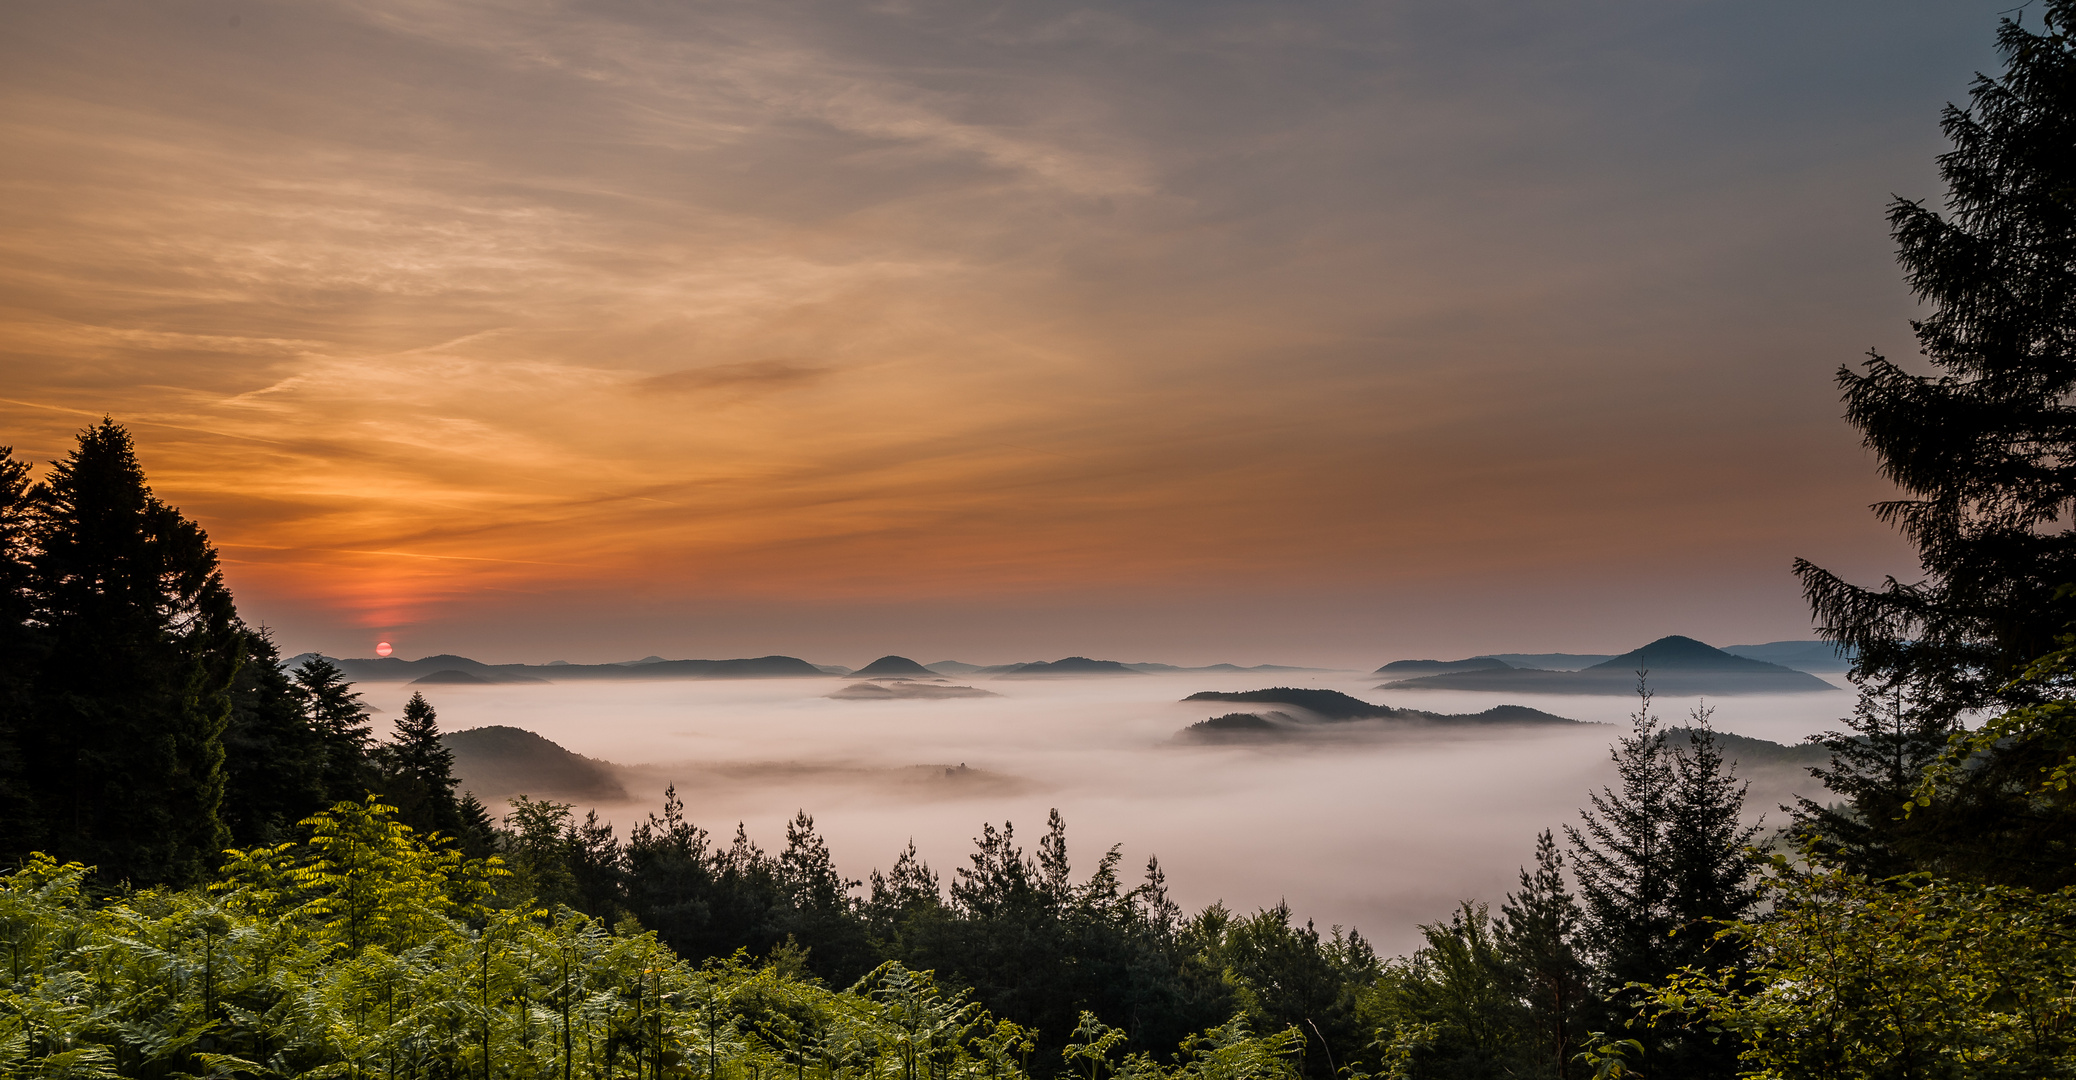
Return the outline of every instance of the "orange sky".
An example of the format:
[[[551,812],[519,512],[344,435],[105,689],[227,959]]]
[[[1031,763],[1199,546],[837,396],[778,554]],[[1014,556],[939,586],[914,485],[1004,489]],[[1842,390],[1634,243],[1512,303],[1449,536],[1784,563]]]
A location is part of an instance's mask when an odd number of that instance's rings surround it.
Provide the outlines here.
[[[1936,111],[1989,56],[1996,4],[1590,3],[1573,12],[1507,3],[1038,5],[357,0],[80,3],[0,12],[0,442],[45,461],[103,412],[131,426],[158,491],[210,529],[247,616],[278,627],[284,646],[364,656],[384,636],[405,656],[445,650],[510,661],[785,652],[855,665],[884,652],[993,661],[1082,652],[1135,660],[1344,663],[1490,650],[1613,651],[1671,631],[1725,643],[1808,636],[1788,562],[1802,554],[1861,576],[1910,570],[1908,555],[1863,509],[1883,492],[1839,411],[1829,373],[1870,346],[1907,356],[1909,305],[1880,218],[1890,192],[1935,196]]]

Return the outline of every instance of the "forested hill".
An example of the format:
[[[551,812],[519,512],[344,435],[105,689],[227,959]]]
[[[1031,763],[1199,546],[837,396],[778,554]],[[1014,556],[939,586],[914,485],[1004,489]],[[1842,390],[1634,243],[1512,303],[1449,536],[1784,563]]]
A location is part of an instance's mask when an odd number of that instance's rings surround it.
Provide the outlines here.
[[[1639,671],[1645,672],[1651,690],[1679,696],[1837,692],[1838,688],[1814,675],[1775,664],[1733,655],[1690,638],[1674,635],[1574,672],[1500,667],[1456,670],[1393,681],[1378,686],[1384,690],[1449,690],[1512,693],[1627,695],[1636,691]]]
[[[1574,724],[1579,722],[1523,706],[1500,705],[1476,714],[1445,714],[1369,703],[1337,691],[1315,688],[1278,687],[1244,692],[1205,691],[1190,695],[1184,702],[1227,702],[1279,706],[1258,712],[1234,712],[1201,721],[1178,732],[1178,740],[1200,742],[1283,741],[1399,730],[1407,723],[1443,725],[1550,724]]]

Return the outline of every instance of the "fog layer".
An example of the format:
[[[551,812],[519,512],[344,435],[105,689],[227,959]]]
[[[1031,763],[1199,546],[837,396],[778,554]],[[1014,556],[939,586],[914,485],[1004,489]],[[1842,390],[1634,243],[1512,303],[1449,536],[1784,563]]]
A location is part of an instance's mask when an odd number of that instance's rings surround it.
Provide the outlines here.
[[[1439,730],[1420,726],[1357,741],[1263,747],[1187,745],[1173,739],[1179,728],[1233,708],[1223,702],[1179,702],[1195,690],[1254,690],[1273,683],[1253,672],[980,683],[1003,696],[944,700],[839,700],[840,679],[806,679],[427,687],[445,731],[502,724],[530,730],[582,755],[622,764],[631,801],[595,804],[622,831],[660,804],[664,785],[674,783],[692,819],[725,840],[739,821],[767,849],[783,844],[783,822],[798,808],[814,814],[845,874],[862,879],[910,841],[947,880],[985,821],[1013,821],[1028,849],[1053,807],[1063,812],[1077,869],[1083,873],[1115,842],[1133,867],[1158,854],[1177,902],[1192,910],[1215,900],[1244,911],[1287,899],[1303,918],[1357,927],[1391,952],[1416,944],[1416,924],[1440,918],[1461,898],[1500,899],[1540,831],[1574,820],[1588,790],[1612,778],[1607,749],[1622,727],[1593,724]],[[1636,702],[1619,698],[1376,693],[1374,676],[1352,673],[1287,674],[1282,685],[1332,687],[1368,700],[1440,712],[1474,712],[1505,702],[1574,718],[1623,725]],[[1714,717],[1721,730],[1789,743],[1838,723],[1851,699],[1843,693],[1724,699]],[[1779,822],[1775,804],[1815,783],[1777,766],[1754,774],[1752,807]],[[362,684],[385,729],[411,688]],[[1657,710],[1669,723],[1685,722],[1692,700],[1660,699]]]

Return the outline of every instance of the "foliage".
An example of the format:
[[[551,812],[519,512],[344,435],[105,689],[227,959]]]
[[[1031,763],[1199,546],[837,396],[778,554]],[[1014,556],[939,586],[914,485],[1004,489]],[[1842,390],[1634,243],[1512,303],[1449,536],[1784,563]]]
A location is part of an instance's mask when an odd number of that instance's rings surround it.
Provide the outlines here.
[[[990,1016],[961,992],[942,992],[930,975],[889,961],[846,990],[835,991],[789,967],[786,952],[761,966],[742,953],[696,965],[677,958],[653,933],[530,902],[494,910],[481,902],[496,866],[463,860],[396,823],[388,807],[344,803],[311,822],[310,840],[233,856],[232,872],[212,890],[144,891],[96,901],[84,886],[88,868],[39,855],[0,881],[0,939],[7,949],[0,993],[0,1072],[37,1077],[550,1078],[600,1080],[611,1077],[793,1080],[1022,1080],[1034,1033]],[[1204,1033],[1173,1070],[1135,1059],[1133,1074],[1151,1080],[1289,1080],[1289,1034],[1257,1038],[1238,1022]]]
[[[1684,972],[1656,991],[1655,1007],[1664,1019],[1716,1026],[1743,1039],[1744,1076],[1763,1078],[1821,1076],[1843,1080],[2038,1077],[2076,1073],[2076,890],[2041,892],[2015,887],[1945,881],[1918,874],[1877,882],[1837,868],[1798,875],[1783,856],[1775,861],[1771,918],[1732,923],[1719,932],[1749,956],[1746,971]]]
[[[1385,973],[1371,945],[1358,933],[1335,926],[1324,935],[1309,921],[1296,926],[1289,905],[1282,903],[1249,916],[1238,918],[1216,903],[1188,922],[1180,939],[1204,966],[1222,974],[1245,1017],[1260,1030],[1295,1030],[1301,1035],[1302,1069],[1309,1076],[1333,1077],[1342,1066],[1359,1066],[1374,1040],[1374,1021],[1362,1011],[1362,993]]]
[[[1519,888],[1504,901],[1496,926],[1499,949],[1506,962],[1520,1012],[1521,1074],[1562,1079],[1570,1074],[1568,1057],[1592,1004],[1592,973],[1580,951],[1584,912],[1566,885],[1562,855],[1548,829],[1538,836],[1535,872],[1522,867]]]
[[[1945,813],[1908,813],[1926,768],[1943,753],[1958,724],[1928,712],[1899,689],[1866,688],[1860,695],[1847,733],[1831,731],[1817,740],[1832,753],[1828,767],[1809,770],[1840,801],[1827,804],[1798,796],[1793,831],[1797,839],[1827,862],[1879,880],[1914,868],[1953,862],[1941,839],[1951,823],[1933,820]]]

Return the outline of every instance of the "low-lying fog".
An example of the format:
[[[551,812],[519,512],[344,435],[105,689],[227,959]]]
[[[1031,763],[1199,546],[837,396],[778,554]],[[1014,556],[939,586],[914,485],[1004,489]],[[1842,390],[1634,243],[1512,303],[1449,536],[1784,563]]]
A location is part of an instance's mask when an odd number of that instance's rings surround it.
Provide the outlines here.
[[[844,678],[422,687],[447,731],[502,724],[531,730],[579,754],[634,767],[625,777],[634,801],[596,806],[621,831],[660,805],[664,783],[674,781],[692,819],[725,841],[740,820],[767,851],[783,846],[783,823],[800,807],[814,815],[843,872],[856,878],[888,865],[910,838],[948,884],[983,822],[1013,821],[1025,850],[1033,851],[1050,807],[1064,814],[1078,880],[1111,844],[1121,844],[1134,881],[1148,854],[1159,855],[1175,899],[1190,911],[1216,900],[1245,911],[1287,899],[1300,917],[1359,928],[1389,954],[1417,945],[1416,924],[1445,917],[1459,898],[1498,901],[1513,884],[1539,830],[1572,822],[1588,791],[1613,777],[1606,750],[1622,727],[1588,725],[1417,730],[1366,741],[1256,747],[1191,745],[1173,740],[1179,728],[1213,715],[1262,707],[1178,700],[1195,691],[1314,685],[1401,707],[1469,714],[1505,702],[1577,719],[1626,725],[1633,698],[1374,691],[1375,675],[1289,672],[970,682],[1001,697],[897,701],[832,700]],[[1853,698],[1844,693],[1720,698],[1714,720],[1718,729],[1788,743],[1839,724]],[[1783,767],[1753,773],[1752,807],[1777,824],[1790,791],[1813,792],[1815,781]],[[361,684],[383,733],[414,687]],[[1657,712],[1670,723],[1684,723],[1692,699],[1659,699]]]

